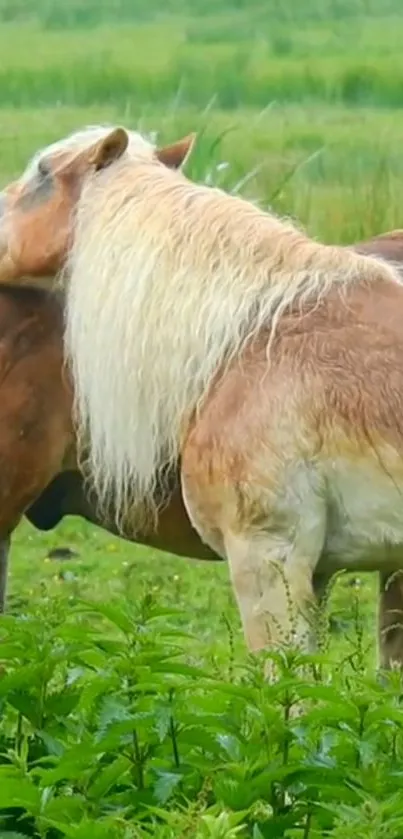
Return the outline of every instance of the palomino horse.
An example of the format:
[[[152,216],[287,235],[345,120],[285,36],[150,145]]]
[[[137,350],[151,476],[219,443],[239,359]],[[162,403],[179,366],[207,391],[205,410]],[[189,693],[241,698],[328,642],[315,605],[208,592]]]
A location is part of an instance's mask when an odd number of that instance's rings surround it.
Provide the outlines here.
[[[284,633],[301,641],[310,633],[309,613],[316,594],[336,570],[380,570],[388,575],[403,567],[403,515],[401,511],[402,437],[400,393],[403,382],[403,343],[400,333],[403,293],[398,274],[385,263],[350,250],[316,244],[294,227],[218,190],[194,185],[168,165],[166,156],[139,137],[121,130],[90,129],[65,140],[34,160],[21,180],[4,192],[2,277],[51,274],[68,259],[66,344],[72,367],[80,432],[85,443],[89,431],[91,476],[101,501],[113,490],[123,523],[134,503],[152,513],[154,487],[167,467],[180,468],[186,507],[194,527],[213,551],[228,559],[248,644],[254,651],[280,640]],[[41,213],[52,222],[38,237]],[[23,243],[30,229],[30,247]],[[52,269],[46,272],[46,253]]]
[[[95,506],[84,492],[82,476],[76,468],[71,417],[71,394],[62,376],[62,314],[58,299],[42,289],[0,286],[0,345],[2,349],[2,368],[9,373],[0,382],[1,407],[0,416],[3,486],[2,490],[3,500],[0,522],[0,612],[4,606],[7,576],[7,562],[10,536],[28,503],[25,515],[38,529],[47,530],[56,526],[65,515],[78,515],[116,534],[113,518],[100,520]],[[137,536],[137,541],[184,556],[212,560],[218,558],[199,538],[187,518],[178,486],[167,507],[160,515],[157,529]],[[403,607],[403,600],[399,578],[384,573],[380,596],[380,622],[382,630],[380,645],[382,663],[387,667],[392,659],[403,663],[403,640],[397,626]],[[403,233],[395,232],[360,245],[360,249],[375,253],[382,248],[389,256],[388,243],[393,258],[403,263]],[[134,538],[126,531],[125,538]]]

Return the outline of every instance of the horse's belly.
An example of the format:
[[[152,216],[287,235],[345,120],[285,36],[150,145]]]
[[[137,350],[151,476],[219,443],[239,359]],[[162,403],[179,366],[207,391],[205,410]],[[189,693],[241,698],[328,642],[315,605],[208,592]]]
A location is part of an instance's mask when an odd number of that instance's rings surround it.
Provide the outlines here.
[[[358,571],[403,568],[403,463],[393,463],[393,468],[390,472],[377,462],[350,464],[352,463],[332,462],[327,475],[327,483],[329,490],[329,510],[327,535],[324,554],[320,563],[333,570],[340,568]]]
[[[403,568],[403,532],[401,532],[397,541],[380,543],[372,542],[366,538],[362,538],[361,534],[345,533],[334,538],[330,537],[326,544],[324,552],[318,564],[317,571],[321,573],[332,574],[341,570],[358,572],[375,571],[395,571]]]

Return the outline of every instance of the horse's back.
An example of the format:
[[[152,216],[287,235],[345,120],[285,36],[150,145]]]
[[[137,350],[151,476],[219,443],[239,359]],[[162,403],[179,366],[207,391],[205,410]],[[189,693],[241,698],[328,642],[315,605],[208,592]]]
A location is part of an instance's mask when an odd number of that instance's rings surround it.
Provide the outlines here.
[[[398,229],[374,237],[371,239],[354,246],[354,249],[363,254],[380,257],[388,261],[403,265],[403,229]]]

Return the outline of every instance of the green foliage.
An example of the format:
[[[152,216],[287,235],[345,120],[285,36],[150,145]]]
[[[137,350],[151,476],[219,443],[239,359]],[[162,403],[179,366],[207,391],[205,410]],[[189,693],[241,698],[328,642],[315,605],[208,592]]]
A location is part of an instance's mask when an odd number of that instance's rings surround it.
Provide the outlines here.
[[[10,613],[0,620],[0,837],[47,839],[188,839],[264,839],[268,837],[352,839],[398,838],[403,830],[401,799],[403,744],[402,682],[397,672],[380,679],[373,669],[373,619],[369,605],[375,595],[369,584],[355,589],[343,575],[329,595],[333,631],[321,630],[321,654],[304,657],[293,651],[276,654],[279,681],[270,685],[264,679],[265,656],[250,657],[245,650],[225,565],[194,563],[129,546],[73,519],[55,534],[37,535],[26,525],[17,532],[10,600]],[[49,560],[48,547],[68,543],[79,554],[73,561]]]
[[[104,21],[153,19],[163,17],[169,14],[179,15],[192,13],[193,15],[202,17],[218,10],[214,0],[192,0],[191,6],[188,0],[168,0],[162,5],[160,0],[100,0],[42,0],[38,3],[34,0],[0,0],[0,19],[5,21],[33,19],[38,20],[43,26],[66,27],[80,27],[91,26]],[[264,10],[271,20],[289,24],[296,20],[303,23],[314,21],[321,23],[365,16],[381,17],[397,15],[400,11],[399,0],[357,0],[305,0],[304,4],[298,4],[290,0],[227,0],[223,7],[232,11],[248,10],[254,12]]]
[[[132,99],[138,108],[147,105],[165,105],[180,95],[182,104],[204,107],[214,95],[217,106],[226,110],[246,105],[262,110],[272,100],[296,103],[304,102],[400,108],[402,104],[403,59],[401,50],[402,28],[399,0],[309,0],[299,3],[294,0],[227,0],[217,7],[215,0],[118,0],[112,2],[88,0],[0,0],[0,46],[2,58],[0,69],[0,106],[25,107],[34,103],[51,106],[57,103],[85,106],[104,103],[119,103],[122,108]]]

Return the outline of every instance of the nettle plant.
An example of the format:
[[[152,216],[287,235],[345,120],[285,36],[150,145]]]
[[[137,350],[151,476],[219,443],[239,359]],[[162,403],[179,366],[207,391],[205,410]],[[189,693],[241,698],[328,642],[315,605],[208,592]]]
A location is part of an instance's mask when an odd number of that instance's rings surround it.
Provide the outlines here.
[[[359,619],[349,655],[337,665],[327,650],[310,657],[289,649],[272,654],[279,678],[271,685],[264,678],[265,655],[238,662],[228,637],[229,669],[221,675],[203,660],[203,642],[183,629],[187,615],[157,606],[153,595],[147,592],[136,606],[127,599],[107,603],[43,596],[25,615],[3,617],[0,625],[1,701],[0,746],[0,837],[19,839],[23,837],[91,839],[175,839],[217,839],[327,836],[360,839],[378,836],[393,839],[403,834],[402,758],[403,747],[400,673],[395,672],[379,677],[367,674],[366,653]]]

